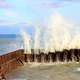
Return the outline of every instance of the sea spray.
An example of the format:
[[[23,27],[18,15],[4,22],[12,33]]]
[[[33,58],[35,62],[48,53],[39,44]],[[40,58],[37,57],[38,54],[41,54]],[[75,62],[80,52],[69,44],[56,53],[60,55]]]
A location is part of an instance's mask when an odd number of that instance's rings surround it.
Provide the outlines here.
[[[25,57],[25,62],[27,57],[27,62],[30,62],[30,58],[31,50],[31,40],[29,34],[23,30],[21,30],[21,34],[23,39],[23,44]]]
[[[40,38],[41,40],[40,33],[41,35],[40,30],[40,26],[38,25],[39,26],[35,26],[34,31],[34,39],[33,37],[34,41],[33,45],[34,47],[33,46],[34,52],[34,61],[37,62],[37,54],[39,54],[40,46]]]
[[[49,20],[47,21],[46,26],[45,28],[47,28],[48,31],[47,31],[47,33],[44,34],[49,34],[49,36],[52,36],[47,39],[52,41],[51,42],[48,41],[48,43],[50,46],[49,48],[52,48],[53,45],[53,49],[57,50],[57,51],[62,51],[63,49],[68,49],[69,45],[68,46],[69,42],[70,42],[71,34],[69,33],[71,31],[72,28],[72,24],[68,23],[68,21],[65,20],[64,17],[62,17],[59,13],[54,13],[53,15],[50,16]],[[46,36],[44,36],[46,40]],[[48,35],[47,36],[48,37]],[[46,41],[45,41],[46,42]],[[50,44],[49,44],[50,43]]]
[[[60,60],[60,58],[62,58],[62,61],[67,62],[69,59],[69,61],[73,61],[74,63],[75,59],[75,50],[74,50],[75,48],[80,49],[80,37],[79,35],[80,33],[76,34],[75,33],[74,35],[75,31],[74,32],[72,31],[75,27],[74,28],[74,24],[72,24],[65,18],[58,13],[54,13],[54,14],[49,17],[51,18],[48,18],[48,22],[47,20],[45,27],[41,26],[39,26],[39,25],[34,27],[33,41],[32,45],[33,45],[34,58],[34,62],[38,62],[38,58],[40,54],[41,58],[41,62],[44,62],[45,58],[44,57],[45,54],[47,57],[47,61],[48,59],[51,63],[53,58],[52,56],[55,56],[56,57],[54,61],[56,60],[58,63]],[[30,41],[31,39],[27,33],[27,32],[24,31],[22,32],[24,44],[24,52],[27,53],[27,52],[31,53]],[[40,46],[43,44],[43,47]],[[60,57],[61,55],[62,57]]]

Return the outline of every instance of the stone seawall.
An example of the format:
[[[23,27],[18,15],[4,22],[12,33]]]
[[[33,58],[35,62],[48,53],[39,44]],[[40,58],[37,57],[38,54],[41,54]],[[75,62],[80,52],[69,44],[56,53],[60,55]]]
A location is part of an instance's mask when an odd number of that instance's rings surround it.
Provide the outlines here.
[[[23,50],[17,50],[12,52],[11,52],[0,56],[0,76],[3,76],[15,69],[19,66],[23,65],[24,55],[23,54]]]
[[[72,62],[72,61],[79,62],[80,60],[80,49],[71,49],[69,50],[65,49],[62,51],[58,51],[45,53],[43,52],[39,52],[39,54],[34,53],[34,50],[32,50],[32,54],[27,54],[29,53],[25,54],[25,61],[28,62],[28,61],[31,62],[36,62],[34,61],[41,62],[51,62],[49,61],[54,62],[58,62],[56,61],[62,62],[66,62],[64,61],[69,62],[69,61]]]

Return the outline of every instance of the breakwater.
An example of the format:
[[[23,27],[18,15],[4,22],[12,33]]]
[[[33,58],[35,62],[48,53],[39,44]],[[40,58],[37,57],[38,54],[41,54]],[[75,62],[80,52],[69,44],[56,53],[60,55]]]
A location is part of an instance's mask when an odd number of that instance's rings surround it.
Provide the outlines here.
[[[40,49],[38,54],[33,52],[35,51],[33,50],[30,51],[33,53],[29,54],[27,54],[29,53],[25,54],[25,61],[28,62],[28,61],[31,62],[36,62],[34,61],[39,62],[79,62],[80,60],[80,49],[71,49],[69,50],[65,49],[62,51],[58,51],[45,53],[43,52],[40,51]]]

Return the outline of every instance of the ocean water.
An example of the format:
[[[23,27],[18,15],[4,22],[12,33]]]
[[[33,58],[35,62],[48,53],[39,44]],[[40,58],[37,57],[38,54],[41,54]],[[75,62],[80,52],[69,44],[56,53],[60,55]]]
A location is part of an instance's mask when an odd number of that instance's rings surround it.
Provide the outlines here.
[[[6,54],[6,53],[14,51],[18,49],[22,48],[23,42],[22,44],[22,39],[20,35],[12,34],[0,34],[0,55]]]

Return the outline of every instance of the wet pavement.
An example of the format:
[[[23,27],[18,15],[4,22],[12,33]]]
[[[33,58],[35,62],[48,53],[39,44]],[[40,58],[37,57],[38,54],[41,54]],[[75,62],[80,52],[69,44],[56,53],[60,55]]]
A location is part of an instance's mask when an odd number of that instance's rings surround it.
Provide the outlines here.
[[[76,69],[80,67],[80,63],[75,63],[63,64],[59,64],[45,63],[47,64],[41,63],[43,64],[39,63],[29,63],[31,64],[26,64],[23,66],[13,71],[7,75],[7,80],[80,80],[80,72],[75,71]]]

